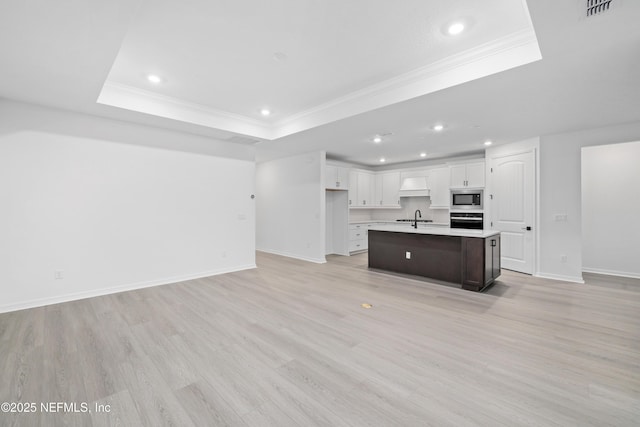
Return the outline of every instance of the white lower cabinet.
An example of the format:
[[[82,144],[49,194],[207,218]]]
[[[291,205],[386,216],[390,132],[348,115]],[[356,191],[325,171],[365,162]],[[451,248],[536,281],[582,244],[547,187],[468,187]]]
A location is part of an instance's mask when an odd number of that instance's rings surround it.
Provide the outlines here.
[[[367,224],[361,224],[350,224],[349,229],[349,253],[356,252],[368,249],[368,240],[367,231],[368,229]]]
[[[381,224],[378,222],[370,222],[372,223],[367,223],[349,224],[349,252],[352,253],[361,251],[368,250],[368,231],[371,227]]]

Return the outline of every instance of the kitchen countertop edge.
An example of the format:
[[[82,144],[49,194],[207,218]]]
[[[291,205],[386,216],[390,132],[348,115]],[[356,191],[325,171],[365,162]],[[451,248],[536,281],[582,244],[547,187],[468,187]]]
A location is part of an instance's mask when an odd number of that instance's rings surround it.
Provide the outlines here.
[[[358,220],[356,221],[349,221],[349,225],[363,224],[376,223],[392,224],[397,225],[410,224],[410,222],[402,222],[394,220]],[[445,226],[449,226],[449,222],[434,222],[420,223],[419,221],[419,226],[424,227],[434,226],[438,227]]]
[[[482,230],[460,229],[456,229],[436,227],[419,227],[416,229],[412,227],[405,227],[397,225],[382,225],[380,226],[375,226],[369,229],[371,231],[399,232],[400,233],[416,234],[439,235],[445,236],[468,237],[485,238],[501,234],[500,232],[495,230]]]

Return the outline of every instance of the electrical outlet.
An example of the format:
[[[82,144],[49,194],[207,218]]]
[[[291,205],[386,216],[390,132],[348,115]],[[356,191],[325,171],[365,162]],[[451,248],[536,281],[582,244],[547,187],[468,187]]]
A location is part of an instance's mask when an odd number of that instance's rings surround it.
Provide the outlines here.
[[[411,252],[407,251],[406,250],[405,256],[407,260],[410,260],[411,258]]]
[[[64,274],[63,270],[55,270],[54,273],[54,278],[57,280],[63,279],[64,278]]]
[[[562,263],[566,263],[567,261],[567,255],[562,254],[560,258]]]

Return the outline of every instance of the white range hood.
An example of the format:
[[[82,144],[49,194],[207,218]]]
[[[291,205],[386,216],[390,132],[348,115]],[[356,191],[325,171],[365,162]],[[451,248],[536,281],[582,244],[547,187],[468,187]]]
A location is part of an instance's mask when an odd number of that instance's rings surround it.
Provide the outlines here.
[[[430,194],[427,184],[426,177],[412,177],[403,179],[400,189],[399,196],[402,197],[428,197]]]

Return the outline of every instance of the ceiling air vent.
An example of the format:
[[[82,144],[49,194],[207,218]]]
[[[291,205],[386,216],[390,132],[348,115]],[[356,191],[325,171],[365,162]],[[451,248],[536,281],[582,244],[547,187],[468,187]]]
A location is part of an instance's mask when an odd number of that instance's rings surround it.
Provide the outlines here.
[[[259,140],[254,139],[242,136],[238,136],[236,135],[226,139],[229,142],[246,145],[253,145],[260,142]]]
[[[586,17],[597,15],[610,10],[611,4],[613,0],[586,0],[587,6],[587,10]]]

